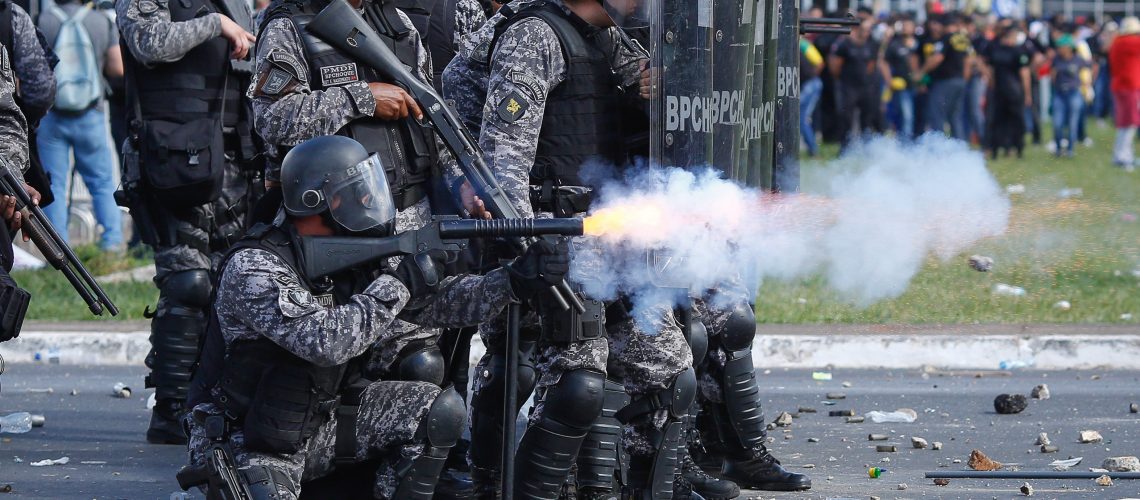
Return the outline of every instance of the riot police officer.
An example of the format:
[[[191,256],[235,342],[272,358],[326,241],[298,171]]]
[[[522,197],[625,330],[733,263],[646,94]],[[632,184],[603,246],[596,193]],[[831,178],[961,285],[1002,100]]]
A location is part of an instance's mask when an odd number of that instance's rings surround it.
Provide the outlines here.
[[[462,433],[466,409],[457,392],[425,381],[373,380],[386,352],[411,330],[393,327],[400,320],[435,327],[461,327],[485,321],[512,301],[527,298],[567,270],[568,257],[550,246],[536,246],[504,268],[482,276],[445,277],[445,255],[434,248],[402,260],[394,269],[389,261],[370,269],[349,269],[318,280],[305,275],[302,262],[333,256],[305,254],[301,243],[307,238],[337,235],[382,237],[394,230],[397,215],[382,162],[353,139],[325,135],[296,146],[285,157],[281,171],[283,207],[271,225],[257,225],[223,261],[214,310],[217,328],[225,342],[225,359],[210,401],[198,405],[193,412],[190,464],[201,467],[212,444],[224,439],[253,498],[297,498],[303,484],[350,464],[364,462],[376,473],[372,494],[377,498],[430,499],[449,450]],[[208,433],[227,428],[223,436]]]
[[[255,155],[248,110],[240,97],[249,80],[248,63],[242,63],[254,40],[248,3],[229,0],[188,0],[177,2],[154,0],[127,0],[115,4],[131,103],[129,138],[123,146],[124,163],[122,204],[128,205],[144,242],[154,247],[159,303],[152,314],[148,385],[156,388],[157,401],[146,437],[152,443],[185,443],[186,437],[179,422],[205,321],[204,310],[212,296],[211,271],[221,253],[241,236],[250,180],[241,170]]]

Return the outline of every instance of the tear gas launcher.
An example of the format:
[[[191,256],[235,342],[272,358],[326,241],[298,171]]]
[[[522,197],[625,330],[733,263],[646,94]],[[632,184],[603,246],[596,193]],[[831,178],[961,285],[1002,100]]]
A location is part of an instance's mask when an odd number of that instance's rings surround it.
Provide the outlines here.
[[[520,215],[511,203],[486,164],[476,142],[462,125],[454,110],[445,104],[434,88],[415,76],[404,66],[359,13],[344,0],[332,0],[307,26],[307,30],[319,38],[376,70],[382,75],[402,87],[418,102],[428,121],[454,156],[468,181],[496,219],[519,219]],[[552,290],[552,296],[567,310],[571,304],[579,311],[584,311],[584,305],[564,281]],[[523,246],[529,245],[531,237],[520,237],[518,242]]]
[[[5,159],[0,165],[2,176],[0,180],[0,194],[16,197],[16,209],[22,212],[23,218],[22,230],[36,246],[51,266],[61,272],[84,301],[94,315],[102,315],[105,308],[114,317],[119,311],[101,287],[54,228],[40,207],[34,203],[24,188],[24,183],[14,174],[10,164]]]
[[[349,269],[358,268],[394,256],[407,256],[434,249],[457,251],[463,249],[470,238],[529,238],[545,236],[578,236],[583,234],[583,220],[571,218],[561,219],[504,219],[484,220],[462,219],[455,216],[434,217],[432,222],[419,230],[407,231],[393,236],[381,238],[351,237],[303,237],[300,244],[305,258],[304,271],[309,279],[316,279]]]

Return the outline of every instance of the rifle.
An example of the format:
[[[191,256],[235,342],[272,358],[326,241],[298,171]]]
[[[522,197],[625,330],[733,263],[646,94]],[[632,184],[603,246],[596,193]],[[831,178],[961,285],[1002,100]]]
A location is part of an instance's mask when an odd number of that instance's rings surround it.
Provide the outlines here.
[[[175,477],[180,487],[185,491],[198,486],[206,486],[206,500],[250,500],[254,498],[248,487],[247,479],[238,468],[228,441],[228,425],[223,415],[211,415],[204,420],[205,434],[211,441],[208,447],[204,465],[196,467],[188,465],[181,468]]]
[[[24,219],[22,229],[52,266],[61,272],[84,301],[94,315],[101,316],[105,307],[113,317],[120,312],[51,224],[39,206],[33,203],[31,198],[24,189],[23,182],[18,179],[5,161],[0,167],[3,173],[0,183],[0,194],[16,197],[16,209],[21,211]]]
[[[483,159],[483,154],[452,108],[446,105],[432,87],[410,73],[359,13],[344,0],[332,0],[330,4],[314,17],[306,29],[324,41],[366,64],[405,89],[420,105],[428,122],[452,153],[470,184],[496,219],[520,219],[520,215],[506,195]],[[581,313],[585,310],[583,304],[566,282],[551,288],[553,297],[565,311],[572,305]],[[523,248],[532,242],[524,238],[519,243]]]
[[[454,251],[463,250],[469,238],[525,238],[549,235],[576,236],[583,234],[583,221],[579,219],[505,219],[483,220],[461,219],[456,216],[436,216],[426,227],[383,238],[337,237],[302,237],[300,244],[305,256],[303,271],[308,279],[317,279],[395,256],[406,256],[433,249]]]

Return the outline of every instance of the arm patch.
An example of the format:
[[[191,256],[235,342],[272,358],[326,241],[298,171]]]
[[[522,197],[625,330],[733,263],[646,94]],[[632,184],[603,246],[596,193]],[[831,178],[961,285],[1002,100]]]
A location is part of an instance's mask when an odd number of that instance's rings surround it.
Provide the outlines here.
[[[502,120],[507,123],[513,123],[524,116],[530,105],[528,101],[517,91],[513,91],[503,98],[497,107],[497,113]]]
[[[534,76],[516,68],[511,68],[507,75],[507,79],[530,95],[533,100],[538,103],[544,102],[547,96],[546,87]]]

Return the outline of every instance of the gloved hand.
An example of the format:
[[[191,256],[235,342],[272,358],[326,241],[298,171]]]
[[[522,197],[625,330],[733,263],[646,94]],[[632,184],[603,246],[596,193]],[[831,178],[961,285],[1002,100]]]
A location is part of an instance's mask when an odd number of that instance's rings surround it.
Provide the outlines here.
[[[564,244],[557,245],[545,240],[539,240],[528,248],[524,254],[505,266],[509,273],[512,288],[519,299],[526,300],[532,298],[541,291],[561,282],[569,271],[569,263],[568,246]]]
[[[409,291],[413,300],[426,297],[436,292],[439,285],[446,276],[447,263],[449,256],[447,252],[441,249],[433,249],[404,257],[401,262],[392,273]]]

